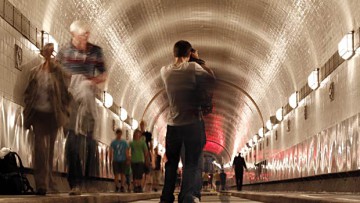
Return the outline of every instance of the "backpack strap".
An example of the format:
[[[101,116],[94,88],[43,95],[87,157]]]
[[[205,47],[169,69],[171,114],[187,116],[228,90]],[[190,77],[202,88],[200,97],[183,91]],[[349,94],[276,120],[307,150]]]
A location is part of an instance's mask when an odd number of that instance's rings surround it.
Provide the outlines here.
[[[19,165],[21,179],[23,183],[24,194],[33,194],[35,193],[33,188],[31,186],[28,180],[24,174],[22,173],[24,173],[24,169],[25,169],[23,165],[22,161],[19,155],[15,152],[9,152],[15,155],[15,158],[16,156],[18,160],[20,167]]]

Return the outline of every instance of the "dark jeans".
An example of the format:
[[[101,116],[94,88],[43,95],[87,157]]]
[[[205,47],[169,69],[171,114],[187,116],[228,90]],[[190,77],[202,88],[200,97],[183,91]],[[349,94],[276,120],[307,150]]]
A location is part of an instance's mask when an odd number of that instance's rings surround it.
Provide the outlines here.
[[[243,190],[242,189],[243,179],[243,170],[235,170],[236,184],[238,192],[239,191]]]
[[[65,148],[66,157],[68,169],[68,180],[70,188],[75,188],[73,187],[81,186],[83,175],[82,165],[81,162],[84,149],[84,140],[83,136],[77,135],[76,136],[74,131],[70,130],[68,133]]]
[[[185,151],[185,159],[182,182],[181,187],[181,191],[178,198],[180,203],[185,202],[183,203],[193,202],[193,195],[196,189],[196,180],[194,176],[198,171],[198,164],[200,156],[202,152],[202,132],[203,127],[200,121],[193,124],[186,125],[180,126],[167,126],[166,145],[166,156],[168,160],[165,165],[165,181],[161,197],[161,201],[168,202],[174,202],[174,194],[175,184],[177,176],[177,171],[180,155],[182,145],[184,145]]]
[[[195,183],[195,189],[193,195],[201,200],[201,191],[203,182],[202,178],[203,166],[203,154],[201,154],[199,159],[197,171],[195,174],[195,178],[196,182]],[[205,147],[206,142],[205,125],[203,121],[200,121],[201,127],[202,127],[201,132],[201,148],[203,149],[204,145]],[[185,149],[183,144],[181,151],[181,159],[184,164],[185,162]]]

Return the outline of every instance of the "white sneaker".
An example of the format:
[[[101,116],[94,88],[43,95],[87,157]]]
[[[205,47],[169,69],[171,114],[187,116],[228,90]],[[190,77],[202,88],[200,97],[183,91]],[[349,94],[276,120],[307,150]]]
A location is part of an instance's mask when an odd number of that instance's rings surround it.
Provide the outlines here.
[[[74,189],[73,187],[69,193],[69,195],[81,195],[81,191],[79,187],[74,187]]]
[[[200,203],[200,199],[198,197],[194,197],[193,202],[194,203]]]

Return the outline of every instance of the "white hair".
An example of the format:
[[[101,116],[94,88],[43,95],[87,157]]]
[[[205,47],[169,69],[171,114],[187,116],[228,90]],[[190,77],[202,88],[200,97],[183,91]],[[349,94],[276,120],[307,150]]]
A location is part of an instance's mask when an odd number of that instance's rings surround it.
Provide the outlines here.
[[[77,20],[73,22],[70,26],[70,32],[78,34],[82,34],[86,32],[89,32],[90,30],[90,26],[86,23],[82,21]]]

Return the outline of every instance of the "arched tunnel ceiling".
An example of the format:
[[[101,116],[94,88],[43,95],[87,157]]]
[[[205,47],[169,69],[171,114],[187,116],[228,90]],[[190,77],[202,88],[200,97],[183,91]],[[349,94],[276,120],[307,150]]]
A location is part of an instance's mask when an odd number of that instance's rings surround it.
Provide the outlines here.
[[[172,46],[177,40],[184,39],[190,41],[196,49],[199,49],[200,55],[215,72],[217,78],[240,87],[254,99],[265,119],[274,114],[276,109],[287,103],[288,96],[305,83],[308,75],[313,69],[322,65],[337,48],[337,43],[346,32],[355,28],[360,18],[360,14],[354,9],[360,6],[360,1],[356,0],[339,1],[335,0],[320,1],[300,0],[147,0],[64,0],[60,1],[48,0],[43,3],[48,5],[43,12],[46,19],[43,23],[43,27],[51,32],[55,26],[62,27],[66,30],[73,20],[82,19],[91,23],[93,28],[90,40],[104,48],[109,76],[104,88],[112,94],[116,103],[126,108],[131,116],[139,120],[149,102],[163,87],[159,72],[161,67],[172,62]],[[206,118],[207,130],[211,138],[223,136],[224,146],[233,156],[262,125],[255,107],[243,93],[225,85],[218,85],[214,98],[216,104],[214,114]],[[162,94],[152,103],[144,118],[147,122],[155,125],[155,135],[159,140],[163,140],[166,121],[166,110],[162,113],[167,104],[166,95]],[[53,33],[54,36],[64,39],[64,33]],[[36,5],[29,4],[29,8],[36,10]],[[220,150],[225,159],[229,161]]]

